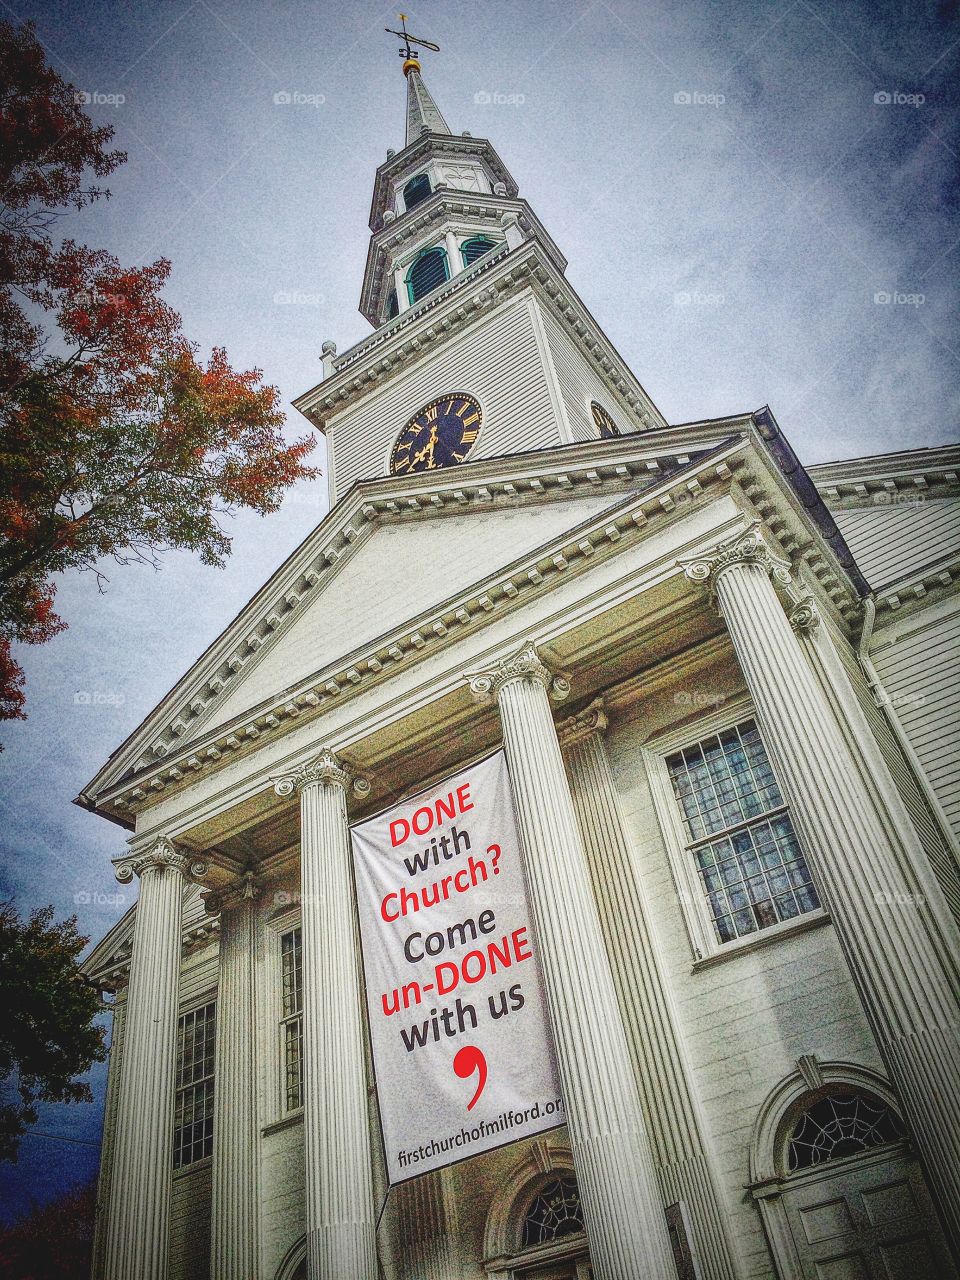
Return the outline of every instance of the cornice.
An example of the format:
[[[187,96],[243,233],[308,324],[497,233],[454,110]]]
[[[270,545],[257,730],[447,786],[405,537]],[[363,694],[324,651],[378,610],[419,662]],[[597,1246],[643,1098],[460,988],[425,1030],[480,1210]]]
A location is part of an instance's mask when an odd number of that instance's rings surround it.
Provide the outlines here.
[[[532,288],[568,332],[613,397],[621,401],[646,429],[667,428],[666,421],[584,304],[538,242],[529,239],[514,250],[490,254],[409,309],[337,357],[334,374],[292,402],[320,432],[325,430],[326,419],[375,391],[385,381],[455,336],[482,315],[525,289]]]
[[[120,820],[195,779],[324,712],[334,700],[343,701],[389,678],[394,671],[484,625],[490,616],[502,616],[685,512],[690,503],[712,499],[736,486],[756,494],[759,483],[757,444],[739,435],[692,459],[675,442],[695,443],[687,429],[673,429],[650,437],[634,436],[467,464],[437,479],[426,475],[404,481],[384,480],[358,485],[285,564],[190,673],[94,779],[79,802]],[[206,734],[201,727],[253,656],[268,647],[336,575],[378,523],[439,518],[448,513],[561,500],[577,493],[610,492],[610,507],[436,606]],[[771,543],[817,584],[849,626],[858,601],[829,551],[797,516],[784,520],[782,498],[762,520]],[[189,745],[177,745],[189,733]]]
[[[392,632],[351,653],[302,684],[282,691],[272,700],[176,750],[172,724],[154,742],[153,751],[97,797],[97,805],[134,813],[158,795],[185,784],[207,769],[247,751],[322,712],[336,699],[341,701],[389,677],[398,666],[455,641],[468,631],[483,626],[491,615],[506,613],[635,539],[640,534],[685,511],[689,503],[703,499],[708,490],[724,491],[731,476],[735,453],[745,442],[735,441],[707,458],[678,468],[676,461],[630,460],[577,468],[549,471],[522,480],[479,483],[407,499],[406,513],[398,507],[384,518],[421,519],[446,510],[495,509],[498,502],[598,491],[607,486],[612,506]],[[623,486],[643,477],[650,481],[643,490],[624,493]],[[370,521],[385,517],[370,503],[376,514]],[[195,701],[187,691],[182,700]]]
[[[880,506],[935,496],[960,496],[960,447],[952,445],[812,465],[806,470],[831,509],[851,509],[874,504]]]
[[[380,325],[385,290],[392,285],[392,278],[384,280],[391,260],[414,250],[418,244],[436,237],[444,223],[454,220],[466,220],[476,224],[492,224],[500,234],[504,218],[517,218],[524,234],[544,247],[548,257],[562,275],[568,262],[526,200],[513,199],[489,193],[471,192],[440,184],[428,198],[392,222],[384,225],[370,240],[364,272],[360,308],[362,314],[375,327]],[[458,275],[474,274],[477,263]],[[341,367],[341,357],[332,362],[335,371]],[[424,299],[412,309],[417,310],[428,300]]]
[[[451,156],[472,155],[484,157],[498,181],[505,183],[509,197],[515,197],[519,191],[516,183],[489,140],[467,134],[438,134],[429,133],[421,135],[410,144],[394,154],[378,167],[375,177],[368,223],[371,232],[375,231],[389,192],[390,184],[407,170],[417,168],[429,154],[446,154]]]

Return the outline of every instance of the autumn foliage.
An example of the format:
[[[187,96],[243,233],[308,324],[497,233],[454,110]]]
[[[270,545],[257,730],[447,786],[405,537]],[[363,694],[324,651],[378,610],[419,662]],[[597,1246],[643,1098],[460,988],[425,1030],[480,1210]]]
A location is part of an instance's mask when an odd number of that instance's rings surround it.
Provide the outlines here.
[[[89,569],[101,576],[104,557],[155,564],[164,548],[192,549],[208,564],[221,564],[231,548],[221,517],[243,506],[263,514],[277,510],[286,486],[317,473],[304,462],[313,440],[284,441],[278,391],[262,382],[260,370],[237,372],[219,347],[204,362],[182,331],[181,319],[160,296],[171,266],[164,258],[146,266],[126,267],[108,252],[54,237],[59,217],[109,193],[89,181],[106,176],[125,160],[124,153],[108,150],[113,129],[93,127],[75,90],[48,66],[31,27],[0,23],[0,718],[23,717],[23,675],[10,649],[13,642],[43,643],[65,625],[54,612],[52,575],[70,569]]]

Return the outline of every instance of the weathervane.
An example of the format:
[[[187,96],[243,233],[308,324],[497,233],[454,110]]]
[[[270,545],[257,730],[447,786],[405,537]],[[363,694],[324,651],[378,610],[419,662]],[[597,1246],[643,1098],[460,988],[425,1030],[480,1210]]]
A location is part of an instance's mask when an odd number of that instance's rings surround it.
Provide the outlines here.
[[[420,64],[418,58],[419,49],[415,49],[414,45],[432,51],[439,51],[439,46],[432,42],[412,36],[407,32],[406,25],[407,14],[400,13],[399,17],[402,25],[402,30],[398,31],[388,28],[384,30],[399,37],[404,41],[404,46],[398,50],[399,56],[405,59],[403,69],[405,76],[412,70],[420,71]]]

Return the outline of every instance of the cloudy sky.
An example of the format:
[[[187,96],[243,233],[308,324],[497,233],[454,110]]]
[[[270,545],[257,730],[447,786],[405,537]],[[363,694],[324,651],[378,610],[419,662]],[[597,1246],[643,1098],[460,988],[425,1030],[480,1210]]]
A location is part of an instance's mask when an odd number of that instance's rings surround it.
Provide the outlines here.
[[[409,27],[443,46],[424,58],[424,76],[453,129],[491,138],[532,205],[569,259],[568,276],[671,423],[718,416],[769,404],[804,462],[944,443],[957,437],[958,379],[957,65],[960,51],[956,4],[870,0],[700,0],[418,0]],[[53,67],[92,99],[96,122],[112,124],[129,162],[110,179],[113,198],[62,223],[63,232],[138,265],[164,255],[174,263],[167,295],[202,348],[224,344],[235,367],[259,366],[288,401],[318,380],[320,343],[332,337],[342,350],[369,330],[357,311],[374,167],[403,142],[404,84],[392,36],[397,11],[359,0],[118,0],[114,2],[0,0],[4,17],[34,20]],[[1,890],[25,908],[50,901],[98,938],[129,905],[109,866],[125,845],[123,831],[70,805],[71,798],[326,511],[323,480],[291,492],[280,515],[233,521],[234,555],[223,572],[171,555],[160,572],[111,566],[105,595],[82,574],[62,581],[57,601],[70,631],[24,656],[31,718],[0,728]],[[15,1171],[0,1172],[10,1214],[91,1173],[101,1117],[96,1106],[47,1108]],[[290,436],[303,428],[291,409]]]

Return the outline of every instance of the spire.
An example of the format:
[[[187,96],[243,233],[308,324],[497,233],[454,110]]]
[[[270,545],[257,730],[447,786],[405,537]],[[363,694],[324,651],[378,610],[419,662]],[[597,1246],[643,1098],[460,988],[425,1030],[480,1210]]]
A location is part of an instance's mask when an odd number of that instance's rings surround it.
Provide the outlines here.
[[[403,66],[407,79],[407,104],[405,145],[409,145],[425,132],[450,135],[451,131],[421,77],[419,64],[414,58]]]

